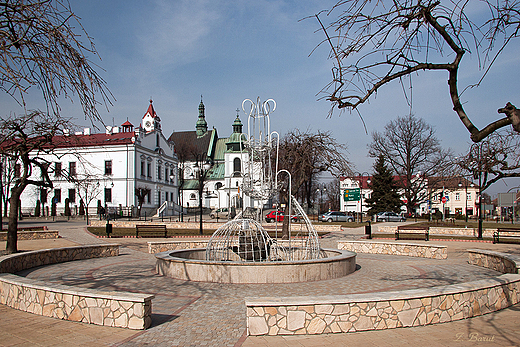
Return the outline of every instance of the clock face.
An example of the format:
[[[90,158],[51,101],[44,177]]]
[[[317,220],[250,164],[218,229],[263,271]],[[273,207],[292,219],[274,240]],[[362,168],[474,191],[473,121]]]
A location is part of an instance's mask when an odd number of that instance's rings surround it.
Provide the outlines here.
[[[187,176],[190,177],[188,176],[192,173],[192,169],[190,167],[186,167],[184,170],[185,176]]]
[[[145,126],[146,128],[150,128],[152,124],[151,123],[150,121],[146,121]]]

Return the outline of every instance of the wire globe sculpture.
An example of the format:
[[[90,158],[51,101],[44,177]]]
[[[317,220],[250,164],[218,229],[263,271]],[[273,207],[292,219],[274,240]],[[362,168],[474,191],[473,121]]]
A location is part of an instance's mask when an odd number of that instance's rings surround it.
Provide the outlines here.
[[[206,260],[215,261],[231,261],[254,262],[289,261],[317,259],[323,256],[319,245],[317,232],[303,209],[294,197],[289,192],[289,233],[287,240],[278,240],[278,223],[272,231],[274,239],[256,219],[261,215],[246,209],[215,231],[208,243],[206,250]],[[256,103],[247,98],[242,104],[242,108],[248,116],[248,136],[245,144],[248,154],[248,158],[244,173],[243,192],[252,198],[265,203],[278,192],[279,188],[277,183],[278,165],[278,134],[270,131],[270,113],[276,109],[276,102],[270,99],[262,103],[258,97]],[[294,228],[290,227],[294,218],[300,221]],[[288,174],[290,187],[290,172],[281,169]],[[276,134],[276,142],[272,135]],[[292,236],[296,229],[296,237]],[[249,109],[245,106],[250,103]]]

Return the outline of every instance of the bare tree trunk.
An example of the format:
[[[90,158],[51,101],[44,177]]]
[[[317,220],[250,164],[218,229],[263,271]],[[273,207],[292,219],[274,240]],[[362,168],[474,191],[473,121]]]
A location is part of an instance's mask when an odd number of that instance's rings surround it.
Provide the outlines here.
[[[18,188],[14,188],[11,190],[10,205],[8,224],[7,240],[6,249],[9,254],[18,252],[17,245],[17,237],[18,213],[20,201],[19,199],[21,194],[22,190]]]

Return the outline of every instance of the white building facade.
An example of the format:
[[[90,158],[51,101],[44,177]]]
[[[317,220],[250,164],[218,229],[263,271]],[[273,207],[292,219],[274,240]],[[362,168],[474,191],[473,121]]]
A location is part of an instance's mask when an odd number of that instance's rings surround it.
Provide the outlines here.
[[[105,133],[91,134],[88,128],[81,133],[69,134],[54,137],[52,154],[38,154],[51,163],[49,170],[53,185],[53,189],[42,189],[32,186],[27,187],[21,197],[22,212],[32,214],[39,199],[46,216],[52,208],[52,204],[56,204],[56,214],[64,213],[67,200],[72,214],[77,214],[82,200],[84,205],[89,207],[89,214],[96,214],[98,205],[104,207],[108,213],[126,215],[135,215],[138,204],[136,193],[137,188],[149,189],[149,193],[145,198],[141,210],[148,215],[155,214],[160,205],[165,205],[164,215],[172,215],[178,210],[177,159],[173,144],[166,139],[162,132],[160,121],[151,102],[142,120],[142,124],[134,130],[133,125],[127,121],[119,127],[107,127]],[[34,175],[41,175],[38,171]]]

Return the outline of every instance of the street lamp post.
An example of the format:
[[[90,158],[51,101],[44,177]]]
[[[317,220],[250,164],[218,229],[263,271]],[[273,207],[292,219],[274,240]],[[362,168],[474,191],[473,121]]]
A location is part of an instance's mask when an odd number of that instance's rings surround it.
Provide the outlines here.
[[[369,180],[370,175],[366,172],[360,173],[358,172],[354,174],[358,179],[360,190],[360,221],[362,224],[363,220],[363,191],[362,193],[364,177],[366,176],[367,178],[367,184],[370,184],[370,178]]]
[[[471,146],[470,151],[472,153],[476,147],[477,157],[477,172],[473,172],[474,178],[478,175],[479,189],[478,194],[478,239],[482,239],[483,235],[482,224],[482,157],[483,143],[479,143]]]
[[[319,215],[322,209],[323,201],[323,192],[326,191],[326,187],[325,184],[322,184],[320,190],[320,186],[318,183],[318,187],[316,191],[320,193],[320,201],[318,211],[318,215]]]
[[[202,162],[203,156],[196,155],[196,163],[194,169],[197,177],[198,183],[199,205],[200,214],[199,227],[199,231],[200,235],[203,235],[203,220],[202,222],[203,214],[202,197],[204,185],[205,180],[209,171],[211,167],[211,163],[207,160],[203,165]]]

